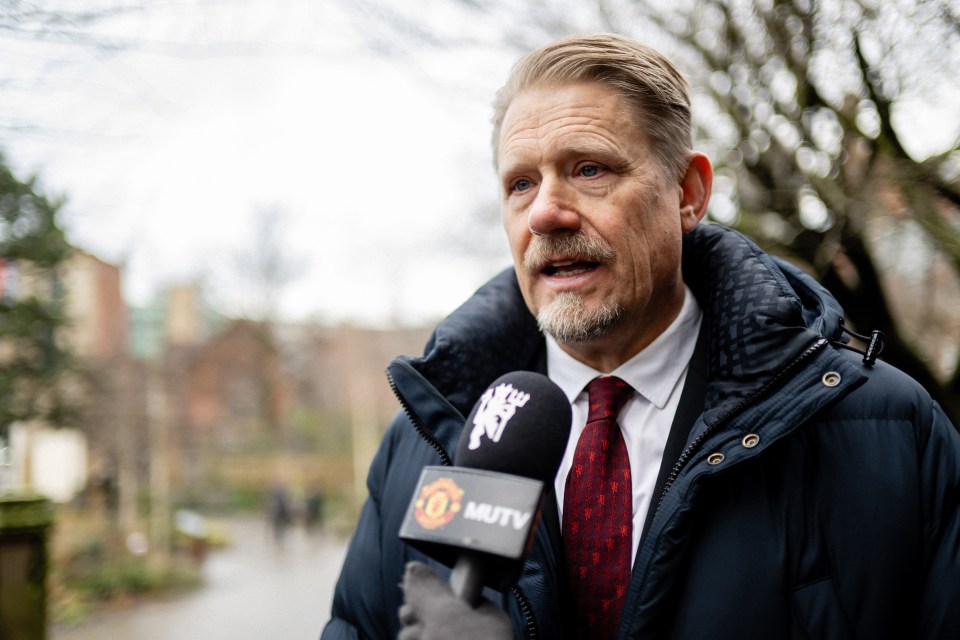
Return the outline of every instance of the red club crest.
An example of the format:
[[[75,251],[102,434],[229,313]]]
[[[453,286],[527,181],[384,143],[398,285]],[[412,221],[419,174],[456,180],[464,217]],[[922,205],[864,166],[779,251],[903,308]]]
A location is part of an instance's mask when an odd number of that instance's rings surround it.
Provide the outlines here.
[[[423,487],[415,504],[415,511],[414,516],[417,523],[425,529],[436,529],[449,523],[461,509],[461,502],[464,492],[451,478],[440,478]]]

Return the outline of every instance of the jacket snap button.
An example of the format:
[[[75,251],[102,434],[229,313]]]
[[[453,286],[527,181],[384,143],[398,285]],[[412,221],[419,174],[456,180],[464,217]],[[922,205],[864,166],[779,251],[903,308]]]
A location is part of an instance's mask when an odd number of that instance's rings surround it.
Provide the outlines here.
[[[707,458],[708,464],[713,465],[718,465],[723,461],[725,457],[723,453],[716,452],[710,454]]]
[[[841,379],[840,374],[834,371],[831,371],[824,374],[822,378],[822,382],[825,386],[830,387],[836,387],[840,383]]]
[[[742,446],[746,448],[752,448],[758,445],[760,440],[758,435],[754,434],[747,434],[742,440]]]

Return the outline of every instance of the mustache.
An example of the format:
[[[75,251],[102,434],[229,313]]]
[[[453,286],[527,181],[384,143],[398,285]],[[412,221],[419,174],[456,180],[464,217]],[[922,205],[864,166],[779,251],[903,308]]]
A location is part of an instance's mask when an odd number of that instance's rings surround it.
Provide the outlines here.
[[[585,262],[607,263],[612,261],[616,256],[614,249],[604,239],[590,236],[580,232],[570,234],[534,236],[532,241],[525,250],[523,258],[523,268],[529,274],[534,275],[540,272],[551,259],[557,256],[566,256]]]

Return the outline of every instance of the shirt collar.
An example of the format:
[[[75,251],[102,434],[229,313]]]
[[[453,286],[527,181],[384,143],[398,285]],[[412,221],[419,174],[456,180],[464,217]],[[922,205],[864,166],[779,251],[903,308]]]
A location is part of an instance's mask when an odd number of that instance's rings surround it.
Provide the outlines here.
[[[702,318],[700,307],[692,293],[685,284],[684,302],[679,314],[669,326],[649,345],[610,374],[619,377],[631,385],[636,391],[659,409],[664,407],[669,397],[688,365],[695,347]],[[547,369],[549,376],[563,391],[572,404],[591,380],[604,374],[577,360],[562,349],[553,337],[547,336]]]

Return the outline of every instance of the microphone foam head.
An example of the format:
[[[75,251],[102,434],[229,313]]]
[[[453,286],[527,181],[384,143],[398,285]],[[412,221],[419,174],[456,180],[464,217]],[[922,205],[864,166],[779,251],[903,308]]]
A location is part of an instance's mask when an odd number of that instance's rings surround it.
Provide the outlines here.
[[[545,376],[534,372],[516,371],[504,375],[493,382],[481,396],[468,417],[455,454],[454,465],[505,473],[535,479],[548,484],[552,483],[567,444],[572,421],[570,403],[562,390]]]

